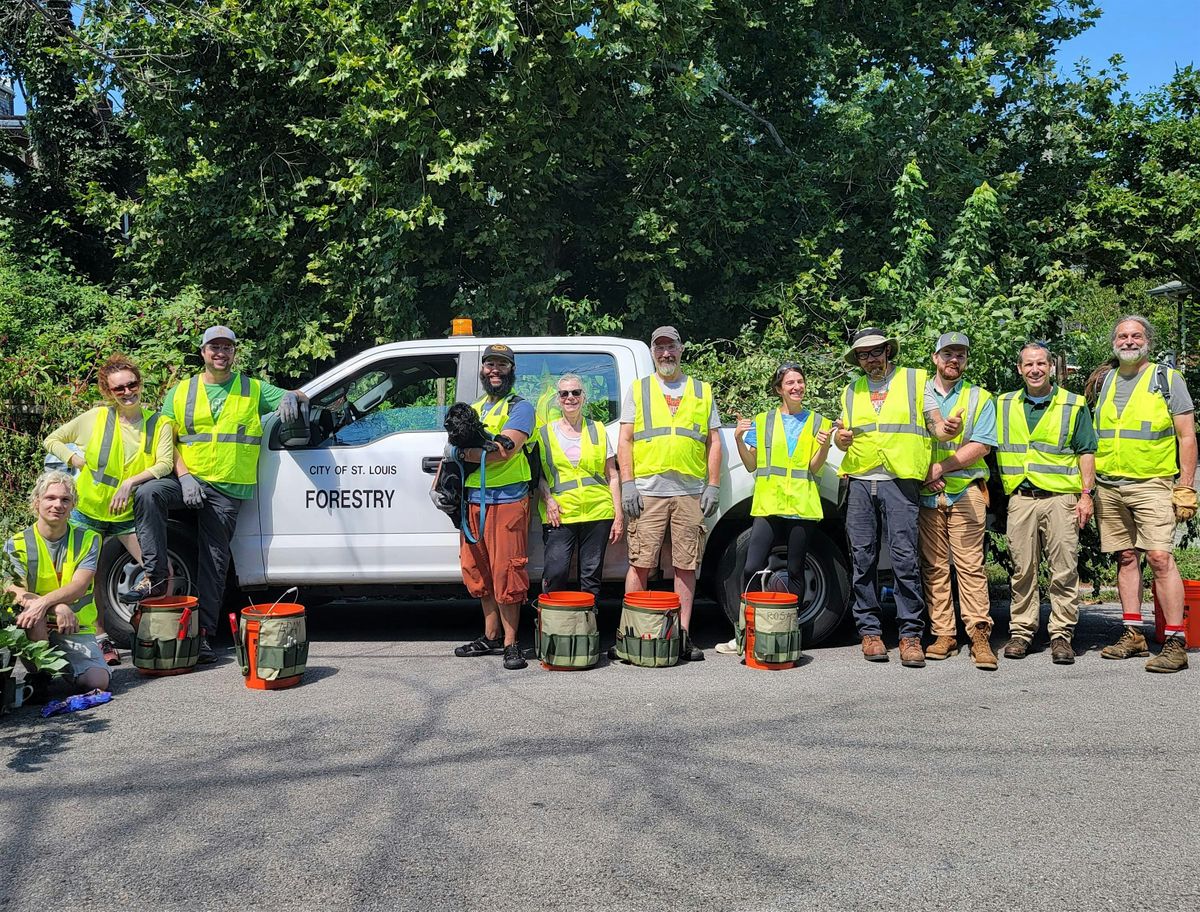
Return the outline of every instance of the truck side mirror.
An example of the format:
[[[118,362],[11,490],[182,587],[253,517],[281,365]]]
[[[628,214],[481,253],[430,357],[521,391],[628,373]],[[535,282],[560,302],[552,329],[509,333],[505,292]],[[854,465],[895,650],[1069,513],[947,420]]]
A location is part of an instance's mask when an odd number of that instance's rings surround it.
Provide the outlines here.
[[[280,421],[279,427],[278,438],[280,445],[285,448],[307,446],[310,442],[311,433],[310,428],[310,410],[308,401],[299,402],[300,412],[298,417],[290,421]]]

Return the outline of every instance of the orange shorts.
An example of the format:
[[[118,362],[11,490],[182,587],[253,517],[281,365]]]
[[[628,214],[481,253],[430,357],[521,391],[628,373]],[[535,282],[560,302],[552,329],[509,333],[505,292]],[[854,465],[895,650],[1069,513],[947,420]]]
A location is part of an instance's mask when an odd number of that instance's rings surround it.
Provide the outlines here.
[[[523,603],[528,593],[527,549],[529,529],[529,498],[510,503],[491,504],[487,507],[483,537],[475,544],[468,543],[465,537],[460,537],[460,560],[463,581],[473,598],[492,596],[501,605]],[[472,534],[478,537],[479,505],[469,503],[467,521]]]

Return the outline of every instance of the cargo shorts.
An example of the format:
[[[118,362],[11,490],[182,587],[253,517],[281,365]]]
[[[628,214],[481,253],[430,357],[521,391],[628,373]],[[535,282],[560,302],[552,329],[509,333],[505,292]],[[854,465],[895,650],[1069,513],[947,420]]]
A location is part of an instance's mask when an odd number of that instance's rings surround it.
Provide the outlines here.
[[[1095,507],[1103,552],[1109,553],[1136,548],[1141,551],[1173,551],[1176,522],[1172,500],[1173,480],[1169,478],[1152,478],[1120,486],[1097,485]]]
[[[525,602],[529,586],[527,548],[529,529],[529,498],[524,498],[515,502],[487,505],[483,536],[473,545],[460,535],[460,560],[463,582],[473,598],[493,597],[499,605],[517,604]],[[478,538],[480,508],[478,504],[469,504],[467,522],[472,534]]]
[[[672,567],[683,570],[697,570],[700,565],[706,532],[697,494],[662,497],[642,495],[643,510],[640,516],[628,522],[627,539],[629,562],[635,568],[649,569],[659,566],[661,548],[669,533]]]

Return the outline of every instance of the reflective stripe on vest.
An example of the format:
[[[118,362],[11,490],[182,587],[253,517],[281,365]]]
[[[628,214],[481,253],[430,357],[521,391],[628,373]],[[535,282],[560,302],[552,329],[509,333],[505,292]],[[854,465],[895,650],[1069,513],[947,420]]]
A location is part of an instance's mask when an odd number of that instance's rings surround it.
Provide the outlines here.
[[[650,376],[635,381],[633,389],[634,406],[633,443],[633,470],[635,478],[657,475],[670,471],[698,478],[707,478],[707,447],[709,421],[713,408],[713,397],[710,385],[695,378],[686,378],[683,396],[673,415],[656,376]]]
[[[219,414],[214,420],[201,376],[194,376],[177,388],[173,400],[174,412],[181,431],[178,440],[180,456],[188,469],[201,479],[212,482],[235,484],[255,484],[259,449],[262,438],[262,424],[259,409],[261,398],[261,383],[242,374],[236,375]]]
[[[85,452],[85,467],[78,477],[78,498],[77,509],[84,515],[96,520],[109,522],[130,520],[133,516],[132,499],[123,512],[115,513],[109,507],[111,499],[122,482],[142,472],[155,462],[157,434],[161,413],[141,409],[140,448],[133,458],[126,460],[115,407],[109,407],[97,420]]]
[[[959,449],[965,442],[969,442],[975,426],[984,408],[991,397],[990,393],[977,386],[963,382],[956,400],[956,405],[962,402],[965,393],[968,399],[964,408],[965,419],[963,427],[958,435],[950,441],[940,441],[933,437],[933,462],[940,462]],[[969,465],[944,474],[945,492],[949,495],[955,495],[965,490],[973,481],[988,478],[989,474],[984,456]]]
[[[580,459],[578,466],[571,464],[551,427],[544,424],[540,430],[540,458],[551,492],[559,503],[562,523],[578,523],[615,518],[615,509],[610,489],[604,476],[607,459],[607,439],[603,426],[597,422],[584,419],[586,438],[581,437]],[[539,508],[543,523],[547,522],[545,503],[540,503]]]
[[[62,587],[64,579],[69,582],[73,578],[79,563],[92,547],[92,542],[100,537],[97,533],[68,523],[68,540],[61,570],[55,568],[47,544],[37,531],[36,526],[26,528],[22,534],[12,539],[15,555],[25,569],[25,589],[39,595],[46,595]],[[93,596],[94,578],[86,591],[71,607],[77,617],[80,633],[95,633],[97,610]]]
[[[839,469],[841,475],[861,474],[882,467],[898,477],[925,480],[933,453],[917,397],[919,389],[923,394],[928,377],[924,369],[896,368],[884,402],[877,415],[871,403],[868,378],[864,376],[846,388],[843,394],[843,427],[854,430],[855,439],[847,451]],[[901,381],[903,392],[897,392],[897,380]]]
[[[804,425],[792,454],[787,453],[786,432],[780,410],[775,409],[756,415],[755,422],[757,440],[755,477],[751,514],[755,516],[796,516],[819,519],[823,514],[818,485],[808,467],[819,448],[815,435],[822,426],[822,417],[814,413]]]
[[[1056,389],[1044,415],[1030,432],[1024,406],[1027,397],[1024,391],[1005,394],[999,399],[997,460],[1005,493],[1012,494],[1026,478],[1037,488],[1056,493],[1078,493],[1083,489],[1078,457],[1069,445],[1078,417],[1084,405],[1083,398],[1060,387]]]
[[[488,463],[486,482],[489,489],[524,481],[528,483],[531,479],[529,463],[525,455],[528,450],[529,442],[534,439],[532,433],[521,453],[513,452],[505,461]],[[500,402],[485,416],[482,409],[488,401],[488,397],[484,396],[472,404],[472,408],[479,414],[486,430],[493,435],[498,435],[503,429],[509,418],[510,405],[522,399],[518,396],[510,395]],[[467,478],[465,486],[471,488],[480,488],[480,474],[477,468]]]
[[[1098,445],[1096,456],[1096,469],[1099,474],[1121,478],[1150,478],[1174,476],[1178,470],[1174,422],[1162,392],[1152,390],[1151,385],[1159,366],[1150,362],[1143,371],[1122,411],[1118,414],[1115,401],[1115,382],[1118,370],[1114,368],[1105,378],[1098,403],[1096,418]],[[1177,372],[1168,368],[1166,380],[1168,384]]]

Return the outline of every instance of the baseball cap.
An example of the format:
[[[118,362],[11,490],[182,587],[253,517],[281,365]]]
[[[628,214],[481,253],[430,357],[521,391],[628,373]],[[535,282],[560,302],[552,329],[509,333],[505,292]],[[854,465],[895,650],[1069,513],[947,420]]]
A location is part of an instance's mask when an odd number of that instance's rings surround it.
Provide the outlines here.
[[[952,345],[961,346],[966,348],[970,347],[969,339],[964,333],[958,332],[948,332],[942,334],[937,341],[934,353],[936,354],[946,347]]]
[[[515,364],[515,357],[511,348],[507,345],[496,343],[486,347],[482,355],[481,362],[491,358],[496,358],[506,360],[511,364]]]
[[[206,345],[215,340],[222,339],[227,340],[236,344],[237,338],[234,332],[226,326],[217,325],[210,327],[203,332],[201,346]]]
[[[678,344],[682,344],[682,340],[680,334],[676,328],[672,326],[660,326],[654,330],[650,337],[651,346],[659,338],[666,337],[671,339]]]

